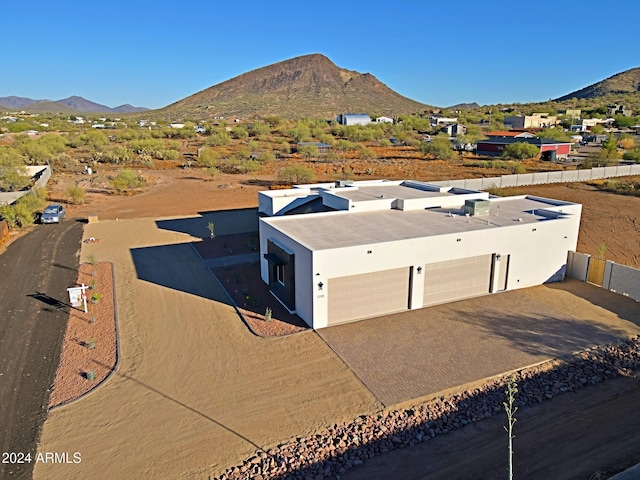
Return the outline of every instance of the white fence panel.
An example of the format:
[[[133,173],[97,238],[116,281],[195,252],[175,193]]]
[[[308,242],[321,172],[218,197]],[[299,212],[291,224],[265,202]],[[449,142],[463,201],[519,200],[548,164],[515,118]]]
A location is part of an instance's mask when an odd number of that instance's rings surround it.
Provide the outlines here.
[[[601,179],[605,178],[605,168],[607,167],[596,167],[591,170],[591,179]]]
[[[532,183],[536,185],[549,183],[549,173],[547,172],[535,172],[537,173],[533,173],[533,178]]]
[[[532,185],[533,183],[533,174],[519,174],[521,175],[517,175],[517,186]]]

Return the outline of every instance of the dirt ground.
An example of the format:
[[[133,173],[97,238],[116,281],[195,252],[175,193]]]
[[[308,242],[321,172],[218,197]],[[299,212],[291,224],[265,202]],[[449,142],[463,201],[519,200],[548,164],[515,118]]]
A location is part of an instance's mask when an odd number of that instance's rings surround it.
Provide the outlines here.
[[[348,368],[313,331],[277,338],[260,338],[250,332],[227,301],[225,295],[189,244],[195,238],[187,234],[157,227],[156,219],[133,219],[87,224],[84,234],[99,239],[97,243],[83,244],[81,262],[92,253],[98,261],[112,261],[115,268],[122,359],[119,368],[103,386],[81,401],[51,412],[43,429],[39,452],[81,452],[81,464],[36,464],[34,474],[35,479],[114,478],[205,478],[239,462],[257,449],[366,413],[378,412],[382,407]]]
[[[109,261],[115,264],[122,357],[120,368],[103,387],[82,401],[51,413],[44,426],[39,451],[82,452],[82,463],[73,465],[35,465],[34,478],[202,478],[219,472],[260,448],[362,415],[376,412],[384,408],[312,330],[284,338],[260,338],[253,335],[241,321],[205,267],[196,258],[188,242],[201,239],[183,232],[157,228],[156,218],[257,206],[257,192],[265,187],[262,178],[220,175],[212,182],[196,171],[152,171],[153,186],[135,196],[112,197],[98,192],[88,194],[87,204],[69,209],[70,218],[94,214],[107,221],[86,225],[84,235],[99,238],[99,243],[82,245],[82,262],[92,253],[100,261]],[[595,253],[601,241],[607,245],[607,257],[636,267],[640,253],[637,228],[640,212],[640,199],[590,191],[574,186],[523,187],[521,192],[580,202],[584,205],[579,251]],[[57,178],[52,195],[63,199],[65,185],[74,179]],[[588,394],[598,396],[598,387]],[[163,262],[169,254],[173,262]]]

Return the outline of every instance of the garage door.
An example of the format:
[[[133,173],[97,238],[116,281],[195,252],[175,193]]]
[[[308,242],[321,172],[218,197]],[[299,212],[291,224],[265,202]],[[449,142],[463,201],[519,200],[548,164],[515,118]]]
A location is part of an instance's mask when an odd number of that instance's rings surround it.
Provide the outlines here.
[[[439,304],[490,293],[490,283],[492,255],[484,255],[475,257],[426,264],[424,269],[425,283],[423,302],[424,306]]]
[[[328,306],[328,325],[333,325],[365,318],[379,316],[408,309],[409,289],[409,267],[329,279],[327,288]]]

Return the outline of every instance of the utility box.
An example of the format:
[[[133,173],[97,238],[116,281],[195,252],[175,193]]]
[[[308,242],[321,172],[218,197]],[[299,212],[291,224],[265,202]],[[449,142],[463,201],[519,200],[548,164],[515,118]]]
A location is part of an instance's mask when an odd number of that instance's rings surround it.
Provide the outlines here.
[[[465,215],[469,214],[471,216],[479,216],[490,215],[490,203],[488,200],[476,199],[466,200],[464,207],[464,213]]]

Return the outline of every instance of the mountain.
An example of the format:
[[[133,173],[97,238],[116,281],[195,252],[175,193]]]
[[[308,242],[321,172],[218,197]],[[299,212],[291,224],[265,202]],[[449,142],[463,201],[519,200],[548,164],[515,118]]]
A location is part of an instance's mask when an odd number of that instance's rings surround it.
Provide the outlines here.
[[[559,102],[569,100],[573,98],[583,98],[587,99],[609,95],[614,95],[634,93],[640,92],[640,67],[627,70],[612,76],[606,79],[561,97],[554,100]]]
[[[366,113],[391,116],[426,110],[428,106],[400,95],[368,73],[364,74],[340,68],[322,54],[311,54],[290,59],[248,72],[206,89],[161,109],[163,113],[191,116],[197,115],[202,118],[218,116],[280,116],[285,118],[318,117],[334,118],[339,113]]]
[[[9,96],[7,97],[0,97],[0,107],[16,110],[21,109],[34,103],[39,100],[34,100],[29,98],[13,96]]]
[[[10,96],[8,97],[0,97],[0,108],[5,108],[11,110],[23,110],[34,113],[131,113],[147,111],[150,109],[140,107],[136,107],[126,104],[113,108],[90,101],[78,96],[72,96],[58,101],[44,100],[36,100],[23,97]]]
[[[449,110],[472,110],[479,109],[481,106],[476,102],[472,102],[474,103],[462,103],[450,106],[445,109]]]
[[[117,107],[112,108],[111,111],[115,113],[135,113],[149,111],[149,109],[144,107],[136,107],[129,104],[124,104]]]

